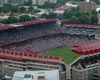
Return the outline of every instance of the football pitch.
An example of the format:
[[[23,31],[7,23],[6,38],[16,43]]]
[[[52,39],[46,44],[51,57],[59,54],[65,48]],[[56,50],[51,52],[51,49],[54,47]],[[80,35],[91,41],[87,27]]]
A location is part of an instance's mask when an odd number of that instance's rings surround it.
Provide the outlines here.
[[[64,47],[62,48],[57,48],[46,53],[42,53],[43,55],[54,56],[58,56],[62,58],[64,58],[64,62],[67,64],[70,64],[71,63],[76,59],[82,55],[79,55],[75,53],[73,53],[71,48],[69,47]]]

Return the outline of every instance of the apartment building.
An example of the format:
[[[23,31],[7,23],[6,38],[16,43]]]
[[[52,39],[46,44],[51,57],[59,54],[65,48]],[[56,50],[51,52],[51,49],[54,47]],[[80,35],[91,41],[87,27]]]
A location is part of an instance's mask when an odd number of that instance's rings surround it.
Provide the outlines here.
[[[87,0],[88,1],[82,2],[79,3],[79,7],[80,11],[83,11],[91,14],[92,10],[96,10],[97,6],[97,4],[95,2]]]
[[[2,5],[6,3],[19,4],[24,2],[25,1],[27,0],[0,0],[0,5]]]
[[[32,5],[40,5],[41,6],[45,4],[45,2],[53,3],[57,3],[57,0],[32,0]]]

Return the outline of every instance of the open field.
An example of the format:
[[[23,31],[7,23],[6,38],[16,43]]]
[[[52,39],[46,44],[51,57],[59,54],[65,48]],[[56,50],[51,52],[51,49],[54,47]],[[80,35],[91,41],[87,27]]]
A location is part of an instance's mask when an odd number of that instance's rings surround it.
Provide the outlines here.
[[[80,56],[82,56],[77,54],[76,54],[71,51],[72,49],[68,47],[64,47],[62,48],[58,48],[53,50],[46,53],[42,53],[43,55],[54,56],[58,56],[62,58],[64,58],[64,62],[67,64],[69,64],[79,57]]]

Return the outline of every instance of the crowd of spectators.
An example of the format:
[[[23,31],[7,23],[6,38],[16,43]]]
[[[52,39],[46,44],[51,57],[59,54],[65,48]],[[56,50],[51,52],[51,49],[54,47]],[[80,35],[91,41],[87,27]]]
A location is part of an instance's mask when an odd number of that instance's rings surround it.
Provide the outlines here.
[[[74,45],[78,45],[83,44],[87,42],[93,41],[95,39],[90,38],[92,39],[88,39],[87,37],[78,36],[73,34],[74,35],[69,35],[65,33],[64,34],[62,30],[62,34],[61,31],[61,28],[59,27],[58,26],[56,23],[47,23],[43,24],[39,24],[31,26],[27,26],[16,28],[13,29],[0,31],[0,46],[2,46],[2,45],[10,43],[15,42],[14,44],[5,46],[0,48],[5,49],[7,49],[13,51],[25,52],[25,53],[29,52],[29,50],[33,52],[38,53],[49,51],[49,50],[61,47],[68,46],[72,47]],[[61,33],[61,34],[57,35],[59,34],[51,35],[49,34],[53,34],[54,33]],[[38,37],[39,38],[34,38],[34,37]],[[48,35],[50,36],[46,36],[45,35]],[[41,37],[39,37],[40,35]],[[45,36],[44,38],[43,36],[44,36]]]
[[[28,49],[36,53],[39,53],[48,51],[56,48],[68,46],[72,47],[74,44],[77,45],[83,44],[87,42],[93,41],[93,39],[89,40],[88,38],[84,38],[77,36],[73,36],[62,34],[58,35],[54,35],[46,37],[36,38],[38,39],[27,40],[23,42],[21,42],[11,45],[3,47],[5,49],[11,50],[12,51],[16,51],[23,52],[27,53],[27,49]]]
[[[19,42],[24,40],[29,39],[33,37],[42,36],[51,34],[55,33],[59,33],[60,31],[58,26],[54,23],[44,23],[46,24],[41,24],[30,26],[22,27],[8,30],[0,31],[0,46],[6,44],[13,42]]]

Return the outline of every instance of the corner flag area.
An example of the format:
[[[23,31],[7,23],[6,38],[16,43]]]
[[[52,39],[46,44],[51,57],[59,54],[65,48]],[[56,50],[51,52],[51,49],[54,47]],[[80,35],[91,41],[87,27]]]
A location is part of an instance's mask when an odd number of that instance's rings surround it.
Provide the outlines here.
[[[79,57],[83,55],[79,55],[75,53],[73,53],[71,48],[67,47],[62,47],[64,48],[57,48],[46,53],[42,53],[43,55],[54,56],[58,56],[62,58],[64,58],[64,62],[67,64],[70,64],[71,63]]]

